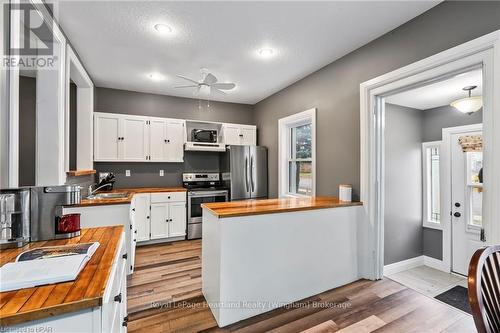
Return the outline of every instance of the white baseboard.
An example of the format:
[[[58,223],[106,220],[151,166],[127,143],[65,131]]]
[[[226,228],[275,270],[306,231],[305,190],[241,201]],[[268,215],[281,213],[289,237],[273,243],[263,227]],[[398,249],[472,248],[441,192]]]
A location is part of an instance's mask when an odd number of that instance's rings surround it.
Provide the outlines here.
[[[424,265],[447,273],[450,273],[450,267],[447,267],[443,261],[427,256],[423,256],[424,258]]]
[[[384,266],[384,270],[383,274],[386,276],[393,274],[410,269],[420,266],[424,265],[424,256],[419,256],[402,261],[387,265]]]

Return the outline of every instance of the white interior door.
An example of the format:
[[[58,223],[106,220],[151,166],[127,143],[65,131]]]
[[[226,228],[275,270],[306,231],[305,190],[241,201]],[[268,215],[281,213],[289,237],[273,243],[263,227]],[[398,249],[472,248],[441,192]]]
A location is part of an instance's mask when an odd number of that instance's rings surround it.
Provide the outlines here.
[[[464,275],[468,275],[468,268],[470,260],[474,252],[479,248],[485,245],[481,240],[482,220],[482,184],[479,180],[479,172],[482,167],[482,152],[464,152],[459,142],[459,138],[467,135],[481,135],[482,131],[470,131],[451,135],[451,188],[452,200],[451,215],[452,223],[451,227],[452,231],[452,271]]]
[[[149,128],[150,132],[149,136],[150,144],[150,157],[151,161],[165,161],[167,156],[166,133],[166,119],[157,119],[151,118]]]
[[[176,119],[168,119],[167,122],[166,136],[167,138],[165,146],[166,146],[166,157],[169,162],[183,162],[184,158],[184,141],[185,135],[184,124],[184,120]]]
[[[145,161],[148,155],[149,145],[148,139],[149,139],[148,127],[146,123],[147,119],[145,117],[123,116],[122,123],[122,134],[123,156],[122,160],[129,161]]]

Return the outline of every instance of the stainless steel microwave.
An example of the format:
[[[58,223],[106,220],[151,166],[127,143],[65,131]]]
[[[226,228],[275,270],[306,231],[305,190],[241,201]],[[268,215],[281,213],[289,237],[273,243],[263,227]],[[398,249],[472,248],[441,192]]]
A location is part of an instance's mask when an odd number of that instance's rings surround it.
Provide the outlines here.
[[[193,129],[191,132],[191,140],[192,142],[213,143],[217,143],[218,141],[218,131],[216,130],[200,129]]]

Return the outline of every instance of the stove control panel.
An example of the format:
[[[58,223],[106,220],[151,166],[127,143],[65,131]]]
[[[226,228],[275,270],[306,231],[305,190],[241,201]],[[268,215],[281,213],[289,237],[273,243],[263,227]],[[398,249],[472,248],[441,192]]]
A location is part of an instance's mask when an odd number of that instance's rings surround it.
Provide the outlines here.
[[[210,182],[219,181],[220,179],[220,174],[218,173],[183,173],[183,182]]]

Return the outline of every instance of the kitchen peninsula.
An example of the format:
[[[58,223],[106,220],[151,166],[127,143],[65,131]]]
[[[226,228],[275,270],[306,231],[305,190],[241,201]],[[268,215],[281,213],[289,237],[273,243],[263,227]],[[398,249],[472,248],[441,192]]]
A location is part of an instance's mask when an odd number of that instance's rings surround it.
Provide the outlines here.
[[[354,281],[358,279],[357,246],[357,224],[362,212],[362,202],[343,202],[334,197],[314,197],[240,201],[225,203],[212,203],[203,205],[202,268],[203,292],[219,326],[223,327],[284,305]]]

